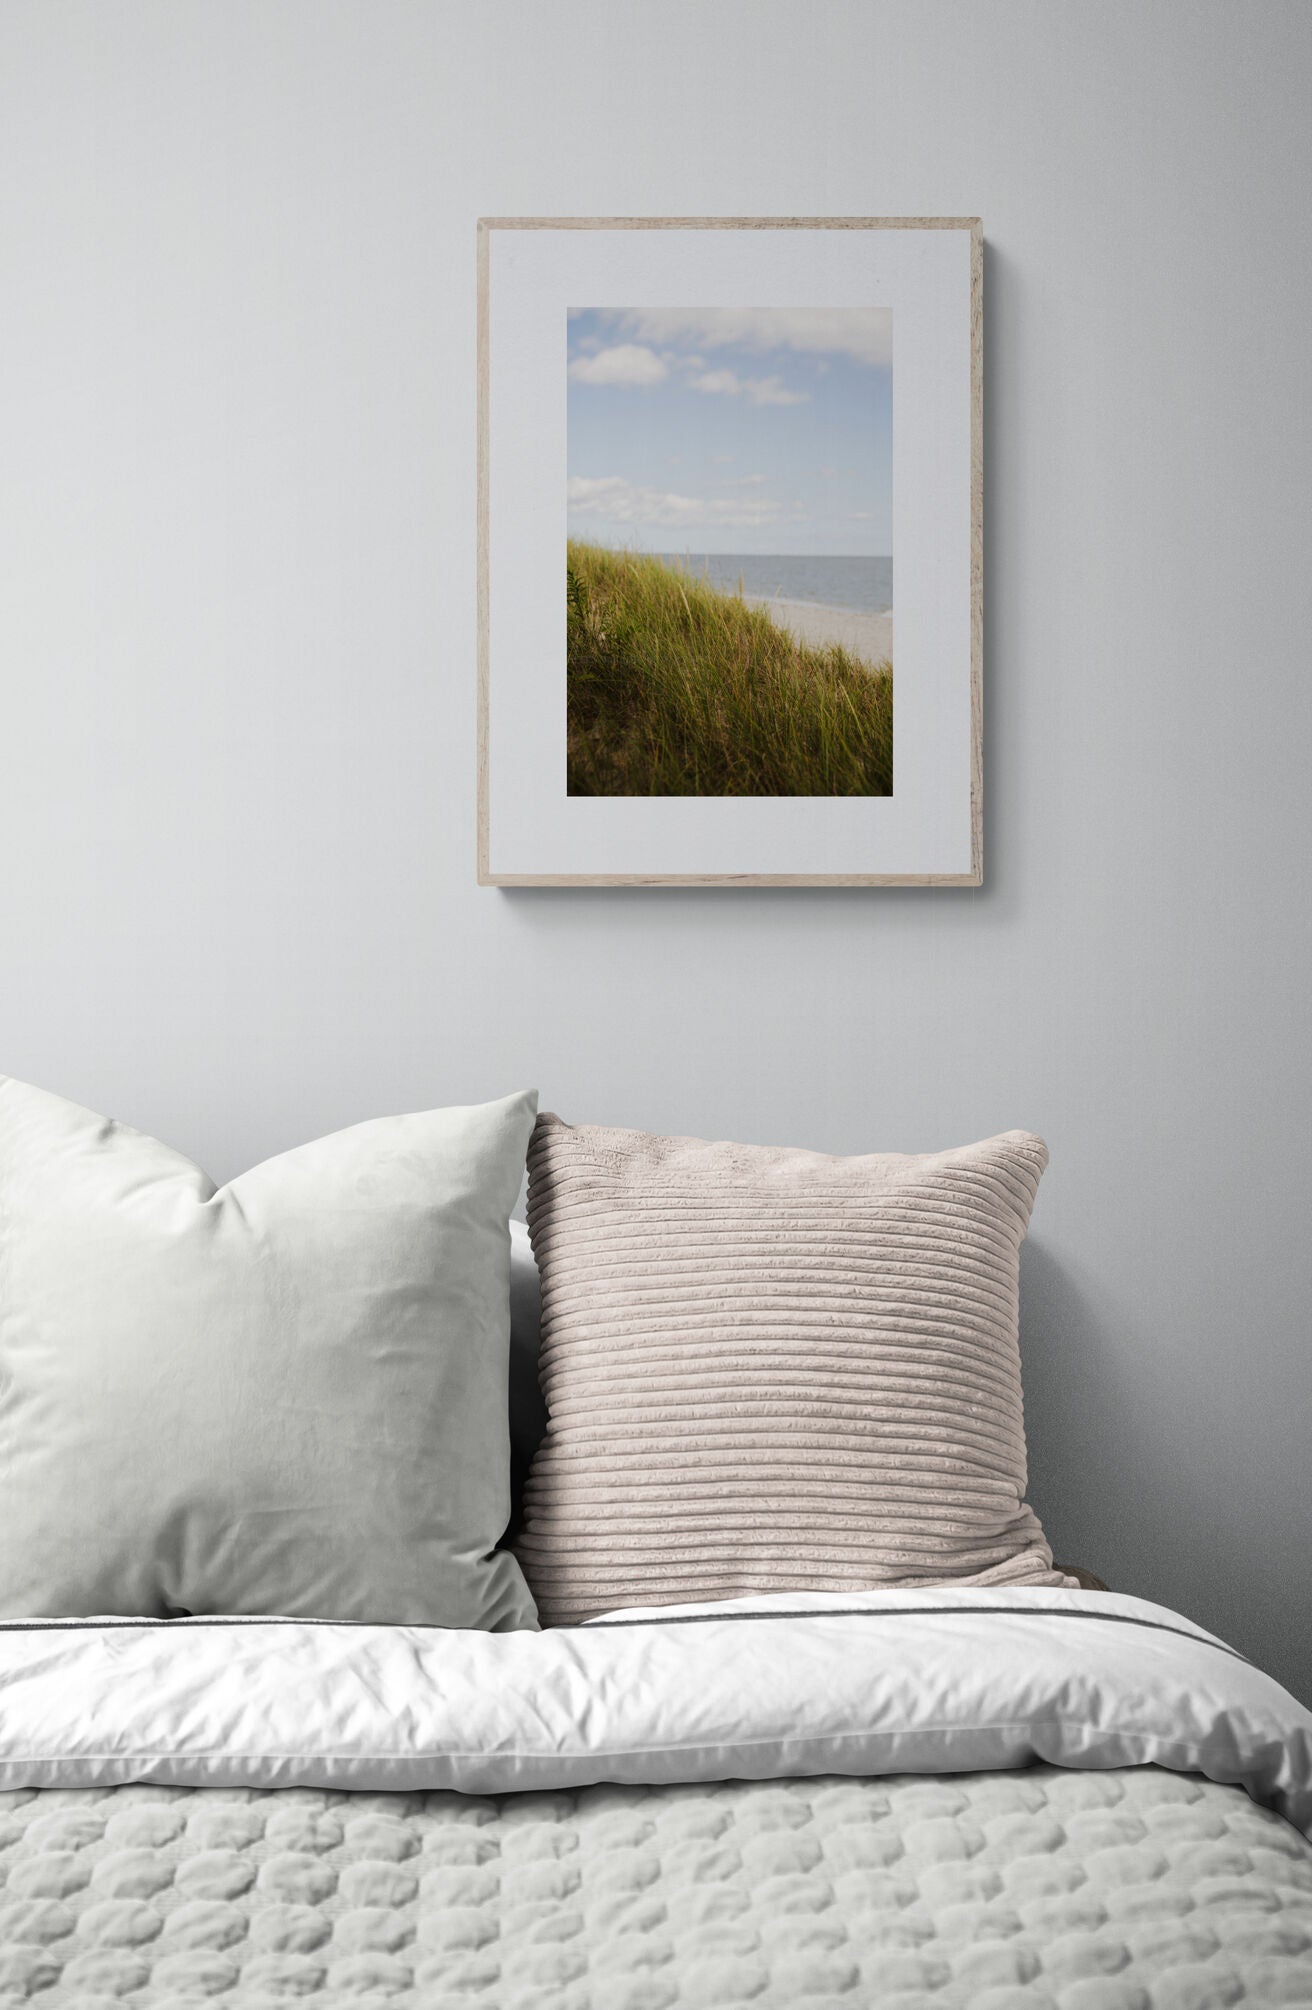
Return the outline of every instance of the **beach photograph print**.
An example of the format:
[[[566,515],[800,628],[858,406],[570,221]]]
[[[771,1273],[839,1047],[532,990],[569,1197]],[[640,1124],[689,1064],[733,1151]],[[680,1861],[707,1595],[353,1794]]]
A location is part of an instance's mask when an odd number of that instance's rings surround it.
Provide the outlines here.
[[[567,312],[567,789],[573,797],[888,797],[894,786],[894,684],[892,538],[892,313],[881,309],[579,307]]]

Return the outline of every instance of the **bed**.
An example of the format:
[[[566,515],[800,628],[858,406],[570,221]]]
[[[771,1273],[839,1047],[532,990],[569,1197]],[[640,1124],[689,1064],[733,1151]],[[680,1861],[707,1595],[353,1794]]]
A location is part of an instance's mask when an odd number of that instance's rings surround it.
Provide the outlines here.
[[[1018,1252],[1047,1148],[1020,1131],[932,1155],[852,1158],[563,1125],[524,1091],[493,1104],[370,1122],[265,1163],[222,1188],[157,1140],[0,1077],[0,2002],[97,2010],[313,2002],[503,2010],[864,2010],[1190,2010],[1312,2003],[1312,1716],[1269,1677],[1185,1618],[1058,1569],[1026,1492],[1017,1326]],[[533,1244],[507,1223],[527,1156]]]
[[[1100,1592],[1028,1589],[760,1599],[613,1614],[580,1627],[502,1634],[252,1620],[9,1623],[0,1635],[0,2002],[57,2005],[331,2002],[638,2010],[738,2004],[1005,2010],[1203,2010],[1215,2004],[1312,2005],[1312,1718],[1274,1682],[1189,1621],[1144,1601]]]

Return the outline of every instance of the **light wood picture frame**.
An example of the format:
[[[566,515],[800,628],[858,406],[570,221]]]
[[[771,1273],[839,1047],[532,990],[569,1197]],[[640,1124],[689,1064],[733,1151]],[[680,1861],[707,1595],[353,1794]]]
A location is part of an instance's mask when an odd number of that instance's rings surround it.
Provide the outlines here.
[[[478,222],[478,883],[488,886],[979,886],[982,882],[983,228],[978,218],[506,218]],[[704,746],[685,721],[713,716]],[[667,688],[684,708],[667,724]],[[868,548],[888,532],[888,559]]]

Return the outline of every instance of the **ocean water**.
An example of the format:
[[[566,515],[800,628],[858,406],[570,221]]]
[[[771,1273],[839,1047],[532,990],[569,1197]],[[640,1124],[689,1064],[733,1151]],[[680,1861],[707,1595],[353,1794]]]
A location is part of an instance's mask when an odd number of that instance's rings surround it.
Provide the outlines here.
[[[867,613],[883,613],[892,610],[892,558],[783,554],[658,554],[665,562],[707,575],[716,587],[735,592],[741,578],[745,594],[774,596],[829,605]]]

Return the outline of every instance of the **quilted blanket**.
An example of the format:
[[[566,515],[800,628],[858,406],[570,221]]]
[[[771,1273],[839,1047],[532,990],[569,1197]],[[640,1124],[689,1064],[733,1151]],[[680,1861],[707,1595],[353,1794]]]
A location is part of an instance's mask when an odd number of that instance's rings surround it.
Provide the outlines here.
[[[1177,1615],[1137,1600],[1065,1591],[937,1592],[618,1613],[584,1627],[516,1637],[272,1622],[50,1622],[0,1629],[0,2005],[270,2005],[293,2000],[525,2010],[707,2010],[738,2003],[830,2010],[1203,2010],[1231,2003],[1312,2006],[1312,1715],[1230,1649]]]
[[[870,1781],[827,1779],[688,1787],[602,1787],[484,1799],[443,1792],[389,1795],[138,1787],[0,1795],[0,1999],[101,2010],[137,2003],[275,2005],[299,1999],[473,2010],[677,2010],[739,2004],[811,2010],[1027,2010],[1312,2004],[1312,1852],[1282,1819],[1229,1788],[1149,1767],[1079,1775],[1043,1766],[1020,1773]]]

